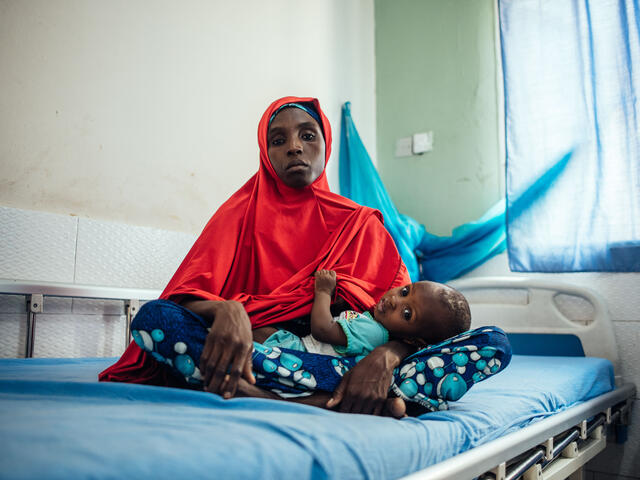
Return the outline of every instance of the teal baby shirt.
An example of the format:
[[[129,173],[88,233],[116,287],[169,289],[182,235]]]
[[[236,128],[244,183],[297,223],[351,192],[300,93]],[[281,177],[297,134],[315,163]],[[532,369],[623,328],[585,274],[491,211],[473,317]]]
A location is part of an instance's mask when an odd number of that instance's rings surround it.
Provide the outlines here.
[[[373,318],[369,312],[360,313],[348,310],[343,312],[335,320],[342,328],[347,338],[347,347],[337,346],[333,347],[338,354],[347,356],[358,355],[366,355],[378,346],[387,343],[389,338],[388,330]]]

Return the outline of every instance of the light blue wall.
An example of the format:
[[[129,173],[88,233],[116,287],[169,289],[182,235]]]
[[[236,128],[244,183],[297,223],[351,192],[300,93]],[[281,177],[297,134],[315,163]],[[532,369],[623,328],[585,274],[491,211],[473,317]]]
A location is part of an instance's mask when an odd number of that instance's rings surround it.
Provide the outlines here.
[[[377,155],[380,174],[399,211],[425,224],[429,232],[448,235],[453,227],[480,217],[501,195],[503,176],[501,110],[497,66],[494,0],[376,0],[375,12],[377,132]],[[434,151],[418,156],[395,158],[395,140],[423,131],[434,131]]]

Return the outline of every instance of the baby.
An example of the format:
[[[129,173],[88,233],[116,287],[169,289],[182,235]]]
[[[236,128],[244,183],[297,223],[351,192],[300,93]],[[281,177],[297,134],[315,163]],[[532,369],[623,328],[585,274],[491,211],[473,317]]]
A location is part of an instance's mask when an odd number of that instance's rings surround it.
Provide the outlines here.
[[[375,348],[391,339],[399,340],[420,348],[435,344],[469,329],[471,316],[468,304],[464,296],[456,290],[446,285],[428,281],[421,281],[392,289],[385,293],[373,309],[373,314],[366,312],[360,313],[349,310],[342,312],[336,319],[331,315],[330,306],[336,284],[336,273],[330,270],[320,270],[315,273],[315,294],[311,314],[311,334],[301,338],[286,330],[278,330],[261,343],[267,346],[288,348],[295,350],[338,356],[350,356],[367,355]]]

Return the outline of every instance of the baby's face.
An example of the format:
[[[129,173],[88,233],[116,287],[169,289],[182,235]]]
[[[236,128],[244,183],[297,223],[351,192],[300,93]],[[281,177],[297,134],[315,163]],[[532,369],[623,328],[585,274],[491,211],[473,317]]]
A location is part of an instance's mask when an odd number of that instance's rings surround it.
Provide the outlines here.
[[[386,292],[374,308],[374,318],[395,336],[400,338],[411,339],[417,338],[424,339],[426,332],[433,332],[436,336],[441,328],[442,319],[446,317],[446,310],[438,298],[442,289],[447,287],[441,284],[425,281],[421,281],[393,289]]]

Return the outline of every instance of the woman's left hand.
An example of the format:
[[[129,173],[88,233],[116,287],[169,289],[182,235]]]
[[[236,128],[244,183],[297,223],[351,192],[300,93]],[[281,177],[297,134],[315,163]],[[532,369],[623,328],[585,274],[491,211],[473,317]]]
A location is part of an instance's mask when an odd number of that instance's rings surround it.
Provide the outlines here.
[[[338,411],[348,413],[356,413],[378,415],[383,413],[394,370],[406,356],[412,353],[412,348],[402,342],[392,341],[375,349],[344,375],[341,382],[334,392],[332,397],[326,404],[326,408],[333,408],[339,405]]]

